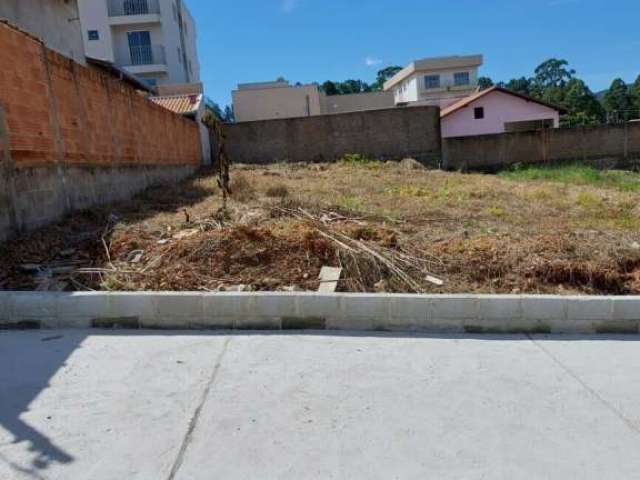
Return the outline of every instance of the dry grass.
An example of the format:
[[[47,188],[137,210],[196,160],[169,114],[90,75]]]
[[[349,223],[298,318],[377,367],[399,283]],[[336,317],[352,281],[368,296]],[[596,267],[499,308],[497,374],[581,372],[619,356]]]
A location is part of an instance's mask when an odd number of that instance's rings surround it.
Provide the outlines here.
[[[640,193],[632,189],[567,181],[420,170],[407,171],[394,163],[346,161],[334,164],[306,165],[239,166],[232,169],[232,192],[228,219],[219,215],[221,201],[215,175],[208,173],[174,188],[154,189],[128,204],[73,217],[61,225],[48,228],[8,245],[0,255],[5,274],[0,274],[0,288],[32,288],[32,278],[19,272],[20,262],[55,262],[68,242],[59,240],[72,231],[103,230],[108,216],[113,212],[118,218],[106,239],[115,271],[72,274],[75,288],[213,290],[240,284],[268,290],[294,286],[304,289],[317,289],[317,276],[321,265],[342,265],[346,272],[342,290],[375,291],[382,283],[388,291],[410,291],[402,282],[393,281],[392,271],[369,258],[348,256],[305,220],[282,212],[303,209],[322,219],[338,239],[343,235],[392,257],[406,251],[422,259],[430,273],[444,280],[443,287],[420,281],[421,269],[412,269],[421,291],[437,292],[536,293],[640,293]],[[108,268],[105,254],[95,238],[78,247],[75,255],[85,268]],[[139,249],[145,253],[140,264],[129,264],[131,252]]]

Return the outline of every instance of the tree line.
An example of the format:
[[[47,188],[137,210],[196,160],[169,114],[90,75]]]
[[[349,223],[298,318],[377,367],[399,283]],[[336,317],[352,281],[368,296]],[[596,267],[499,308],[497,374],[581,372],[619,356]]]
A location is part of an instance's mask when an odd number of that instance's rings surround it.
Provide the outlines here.
[[[339,95],[382,91],[384,83],[391,78],[403,68],[399,66],[389,66],[377,72],[376,81],[370,84],[362,80],[351,79],[344,81],[334,81],[328,80],[319,85],[320,90],[324,92],[327,95]]]
[[[561,121],[564,126],[584,125],[623,121],[640,118],[640,74],[633,84],[628,85],[620,78],[614,79],[610,87],[601,98],[591,91],[584,81],[576,77],[576,71],[570,67],[568,61],[562,59],[550,58],[535,68],[533,77],[526,77],[514,78],[507,82],[499,82],[495,85],[553,104],[563,107],[568,111]],[[482,77],[478,79],[480,89],[487,89],[495,84],[489,77]]]
[[[540,64],[535,70],[533,76],[516,78],[495,83],[489,77],[480,77],[478,81],[480,89],[485,89],[495,85],[565,108],[568,113],[562,117],[562,125],[567,126],[584,125],[623,121],[640,118],[640,74],[633,84],[627,85],[621,78],[616,78],[601,98],[591,91],[585,82],[576,76],[576,71],[570,67],[567,60],[552,58]],[[375,82],[370,84],[361,80],[332,81],[328,80],[321,84],[319,88],[328,95],[337,95],[368,92],[382,91],[384,83],[403,68],[399,66],[391,66],[379,71]]]
[[[610,87],[600,98],[589,88],[585,82],[576,76],[576,71],[570,67],[567,60],[552,58],[545,61],[538,66],[531,77],[522,77],[494,83],[490,77],[479,77],[478,82],[480,90],[496,85],[564,108],[567,112],[560,121],[563,126],[587,125],[640,119],[640,74],[633,84],[627,84],[620,78],[614,79]],[[318,85],[320,90],[327,95],[339,95],[383,91],[383,84],[403,68],[394,64],[378,71],[374,82],[370,83],[359,79],[350,79],[343,81],[328,80]],[[218,118],[226,122],[234,122],[234,114],[232,106],[227,106],[223,109],[213,102],[207,101],[207,108]]]

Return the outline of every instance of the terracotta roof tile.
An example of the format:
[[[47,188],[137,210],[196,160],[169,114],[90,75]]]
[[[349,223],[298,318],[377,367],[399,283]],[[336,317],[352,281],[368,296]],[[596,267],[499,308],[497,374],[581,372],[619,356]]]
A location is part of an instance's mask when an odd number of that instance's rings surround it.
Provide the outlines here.
[[[158,96],[148,98],[153,102],[169,110],[182,115],[195,114],[199,110],[202,99],[202,94],[186,94],[184,95]]]

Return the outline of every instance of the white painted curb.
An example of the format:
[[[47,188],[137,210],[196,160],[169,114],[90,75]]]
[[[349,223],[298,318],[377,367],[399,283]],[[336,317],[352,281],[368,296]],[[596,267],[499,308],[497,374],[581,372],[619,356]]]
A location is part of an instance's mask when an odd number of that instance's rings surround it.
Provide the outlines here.
[[[614,297],[507,295],[416,295],[360,294],[274,293],[109,293],[101,292],[79,293],[57,293],[0,291],[0,328],[140,328],[159,329],[326,330],[483,333],[640,333],[640,296]]]

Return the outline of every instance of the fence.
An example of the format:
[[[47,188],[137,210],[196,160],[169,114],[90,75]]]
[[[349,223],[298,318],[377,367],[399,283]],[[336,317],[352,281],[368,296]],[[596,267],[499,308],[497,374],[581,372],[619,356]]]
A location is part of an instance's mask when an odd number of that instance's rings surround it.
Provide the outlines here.
[[[0,124],[0,242],[16,233],[47,224],[74,210],[125,198],[153,183],[174,181],[194,171],[199,166],[202,157],[197,123],[155,105],[128,85],[96,68],[86,68],[48,49],[39,41],[5,23],[0,23]]]
[[[571,128],[549,129],[527,132],[517,132],[500,134],[449,138],[443,140],[443,168],[453,170],[474,170],[491,171],[517,164],[533,164],[538,163],[580,161],[613,168],[633,168],[640,165],[640,121],[613,125],[590,126]]]
[[[310,162],[332,161],[350,153],[357,153],[376,159],[397,159],[412,157],[426,164],[438,166],[441,150],[440,116],[438,107],[423,107],[398,108],[296,118],[245,122],[226,125],[227,151],[232,161],[240,163]]]
[[[116,60],[118,65],[123,66],[156,65],[166,65],[166,60],[164,47],[161,45],[144,45],[140,46],[130,46],[126,52],[119,54]]]
[[[116,16],[139,15],[159,14],[160,12],[158,0],[109,0],[108,5],[108,10],[109,16],[115,17]]]

